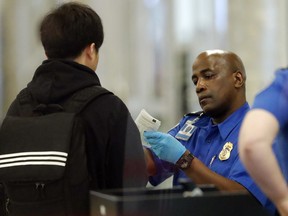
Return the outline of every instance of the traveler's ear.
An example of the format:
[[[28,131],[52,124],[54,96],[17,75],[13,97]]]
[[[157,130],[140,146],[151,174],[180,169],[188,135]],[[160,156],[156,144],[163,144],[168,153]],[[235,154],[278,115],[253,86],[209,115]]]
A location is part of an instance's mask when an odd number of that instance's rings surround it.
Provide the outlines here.
[[[96,46],[95,48],[95,43],[91,43],[93,44],[88,45],[85,50],[86,50],[86,53],[89,58],[92,59],[96,56],[94,55],[97,55]]]
[[[238,71],[234,72],[234,83],[236,88],[239,88],[243,86],[244,84],[244,80],[243,75],[241,71]]]

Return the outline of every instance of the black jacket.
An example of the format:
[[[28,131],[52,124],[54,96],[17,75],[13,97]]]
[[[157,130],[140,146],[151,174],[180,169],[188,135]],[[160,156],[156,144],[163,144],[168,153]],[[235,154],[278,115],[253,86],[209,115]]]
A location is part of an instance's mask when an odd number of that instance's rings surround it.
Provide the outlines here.
[[[146,168],[143,151],[138,130],[127,108],[120,98],[112,94],[107,94],[101,96],[90,103],[80,114],[84,120],[86,125],[86,136],[88,144],[88,151],[89,169],[93,179],[91,189],[105,189],[129,187],[144,187],[147,182]],[[89,68],[85,66],[72,61],[62,60],[45,60],[37,69],[32,80],[27,86],[28,90],[39,103],[49,104],[54,103],[61,103],[75,92],[88,86],[97,85],[101,86],[99,79],[95,72]],[[19,105],[17,100],[14,100],[8,111],[7,115],[18,115],[19,111]]]

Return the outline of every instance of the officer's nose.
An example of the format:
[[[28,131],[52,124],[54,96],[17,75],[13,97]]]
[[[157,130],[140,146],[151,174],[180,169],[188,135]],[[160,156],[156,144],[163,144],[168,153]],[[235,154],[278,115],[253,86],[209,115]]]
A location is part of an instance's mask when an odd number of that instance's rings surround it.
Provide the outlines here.
[[[205,81],[201,78],[199,78],[196,84],[196,93],[198,93],[202,91],[206,88]]]

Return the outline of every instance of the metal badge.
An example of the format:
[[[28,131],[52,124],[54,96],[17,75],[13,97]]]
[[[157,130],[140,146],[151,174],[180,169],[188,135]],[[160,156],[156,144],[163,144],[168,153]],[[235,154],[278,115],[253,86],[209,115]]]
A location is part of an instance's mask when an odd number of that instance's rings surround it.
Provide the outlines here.
[[[233,144],[231,142],[227,142],[223,147],[219,155],[219,159],[222,161],[229,159],[229,158],[231,154],[231,152],[233,148]]]

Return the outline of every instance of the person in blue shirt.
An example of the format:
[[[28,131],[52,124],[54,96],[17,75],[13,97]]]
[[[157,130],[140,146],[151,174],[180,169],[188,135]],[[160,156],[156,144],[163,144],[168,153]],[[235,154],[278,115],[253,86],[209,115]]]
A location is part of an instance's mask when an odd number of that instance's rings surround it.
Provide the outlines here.
[[[178,124],[167,133],[151,131],[144,131],[144,139],[151,145],[151,148],[145,148],[145,155],[148,166],[149,178],[149,182],[155,186],[162,182],[169,177],[173,175],[173,185],[179,184],[179,178],[191,180],[196,184],[214,184],[219,190],[228,191],[248,191],[264,206],[271,212],[275,210],[274,206],[255,184],[246,171],[239,158],[238,151],[238,135],[243,118],[250,108],[246,100],[245,86],[246,76],[245,69],[241,59],[234,53],[222,50],[208,50],[199,54],[195,60],[192,67],[192,81],[196,88],[196,92],[202,111],[185,115]]]
[[[240,131],[239,144],[239,152],[240,158],[252,177],[260,187],[274,203],[281,215],[288,215],[288,196],[287,177],[288,155],[288,72],[288,68],[284,69],[280,69],[276,71],[274,80],[265,89],[258,93],[255,99],[251,110],[247,113]],[[278,142],[276,145],[278,145],[281,153],[280,162],[273,150],[273,143],[276,138]]]

